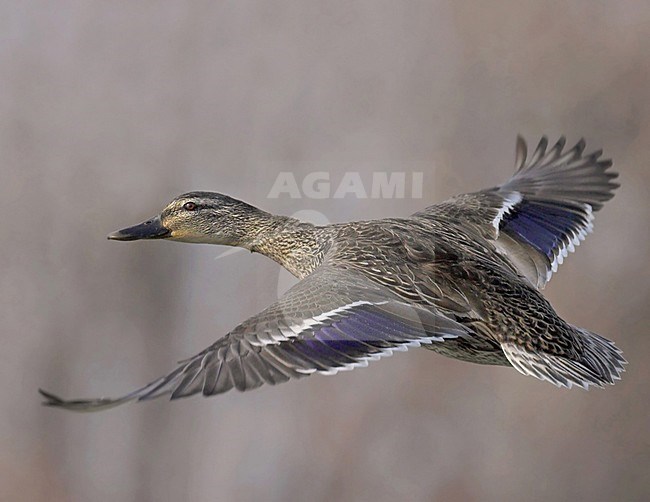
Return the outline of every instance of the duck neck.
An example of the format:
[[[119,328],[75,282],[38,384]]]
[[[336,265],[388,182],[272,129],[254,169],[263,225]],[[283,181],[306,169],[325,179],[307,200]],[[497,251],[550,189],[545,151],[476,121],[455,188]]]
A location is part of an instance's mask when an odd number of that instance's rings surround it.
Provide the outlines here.
[[[242,246],[251,251],[265,255],[278,263],[298,278],[303,278],[309,274],[322,263],[324,254],[329,244],[322,227],[317,227],[312,224],[300,221],[291,217],[272,215],[266,212],[263,220],[251,237],[251,239]]]

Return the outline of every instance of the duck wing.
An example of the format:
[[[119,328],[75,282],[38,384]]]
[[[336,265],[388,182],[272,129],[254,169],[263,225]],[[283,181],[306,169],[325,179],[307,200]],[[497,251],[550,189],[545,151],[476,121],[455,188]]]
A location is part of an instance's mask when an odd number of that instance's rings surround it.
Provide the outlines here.
[[[561,137],[549,150],[547,137],[543,137],[532,155],[528,158],[525,140],[518,136],[516,152],[516,172],[507,182],[500,186],[474,193],[460,195],[440,204],[427,208],[416,216],[442,218],[448,221],[455,221],[467,228],[471,228],[489,240],[493,240],[498,251],[507,257],[517,270],[537,288],[543,287],[567,255],[574,250],[593,228],[593,213],[601,209],[604,203],[613,197],[613,192],[619,185],[612,181],[618,174],[608,171],[612,164],[610,159],[600,159],[602,151],[584,154],[585,143],[582,139],[572,148],[565,151],[565,138]]]
[[[413,347],[468,335],[467,328],[431,309],[413,305],[399,299],[385,287],[366,278],[358,272],[327,265],[318,269],[291,289],[279,300],[258,314],[243,322],[224,337],[192,358],[182,361],[175,370],[143,387],[116,399],[101,398],[97,399],[65,400],[41,390],[46,405],[77,411],[94,411],[113,407],[134,400],[142,401],[168,394],[174,399],[200,393],[206,396],[224,393],[232,389],[247,391],[265,384],[273,385],[316,373],[333,374],[339,371],[364,366],[370,361]]]

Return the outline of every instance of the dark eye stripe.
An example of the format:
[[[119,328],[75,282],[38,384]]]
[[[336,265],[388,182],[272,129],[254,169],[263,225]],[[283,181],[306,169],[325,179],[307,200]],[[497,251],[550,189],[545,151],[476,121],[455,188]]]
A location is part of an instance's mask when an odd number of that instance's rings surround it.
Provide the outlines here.
[[[188,211],[196,211],[206,209],[217,209],[218,207],[217,205],[208,203],[198,203],[190,201],[183,204],[181,208]]]

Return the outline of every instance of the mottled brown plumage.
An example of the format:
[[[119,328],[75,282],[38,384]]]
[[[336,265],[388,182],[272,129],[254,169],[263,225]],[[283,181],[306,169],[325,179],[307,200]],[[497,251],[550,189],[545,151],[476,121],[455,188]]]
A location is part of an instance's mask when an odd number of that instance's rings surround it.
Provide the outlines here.
[[[242,391],[315,373],[329,374],[359,366],[397,351],[420,345],[449,357],[482,364],[511,365],[521,372],[564,387],[612,384],[620,377],[625,361],[613,342],[563,321],[539,292],[565,257],[592,228],[593,214],[613,195],[615,174],[608,171],[612,161],[599,160],[600,151],[583,157],[584,142],[565,152],[563,138],[550,150],[544,137],[529,160],[522,139],[517,140],[517,173],[504,185],[472,194],[461,195],[408,217],[318,226],[270,214],[228,196],[207,192],[193,192],[178,197],[155,219],[108,236],[118,240],[154,238],[238,246],[267,255],[302,280],[269,308],[242,323],[201,353],[184,362],[170,374],[121,398],[67,401],[45,392],[48,405],[83,411],[101,409],[135,399],[142,400],[169,393],[173,399],[194,394],[215,395],[235,388]]]

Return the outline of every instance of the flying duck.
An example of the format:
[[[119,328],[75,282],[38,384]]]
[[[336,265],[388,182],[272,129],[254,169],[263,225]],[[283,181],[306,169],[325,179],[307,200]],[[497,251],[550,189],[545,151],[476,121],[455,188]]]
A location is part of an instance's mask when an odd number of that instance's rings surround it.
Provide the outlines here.
[[[48,406],[80,411],[93,411],[167,395],[173,399],[199,394],[210,396],[236,389],[243,392],[268,384],[273,385],[317,373],[334,374],[413,347],[422,347],[452,358],[482,364],[511,366],[521,373],[564,387],[601,387],[619,380],[626,363],[621,351],[608,339],[562,320],[540,292],[563,261],[593,228],[594,215],[617,189],[611,160],[601,160],[602,150],[584,155],[584,140],[566,151],[564,136],[549,149],[545,136],[529,158],[524,140],[518,136],[515,174],[501,186],[455,197],[406,217],[317,226],[285,216],[276,216],[224,194],[192,191],[176,198],[155,217],[141,224],[111,233],[108,239],[122,241],[153,239],[236,246],[269,256],[301,281],[259,314],[247,319],[197,355],[180,363],[171,373],[119,398],[65,400],[41,390]]]

